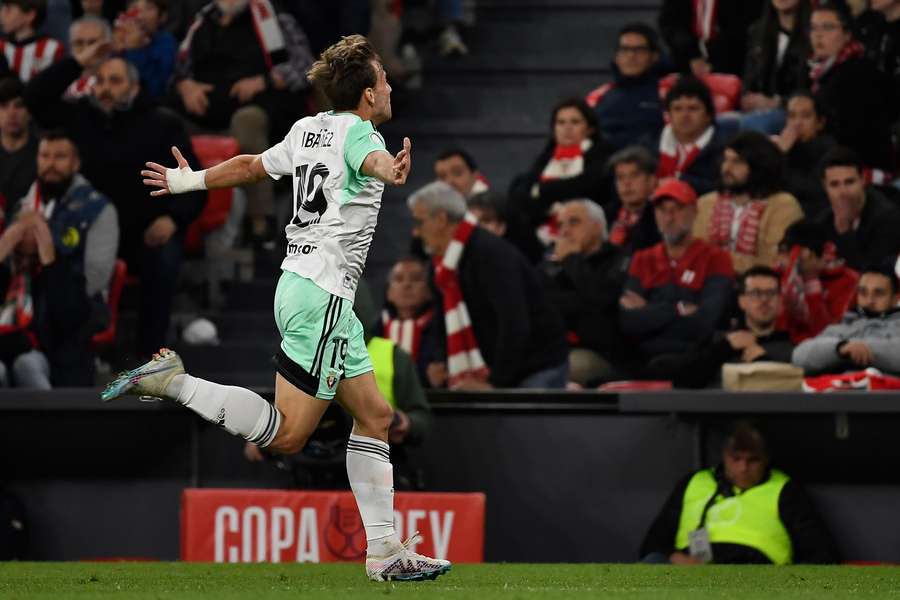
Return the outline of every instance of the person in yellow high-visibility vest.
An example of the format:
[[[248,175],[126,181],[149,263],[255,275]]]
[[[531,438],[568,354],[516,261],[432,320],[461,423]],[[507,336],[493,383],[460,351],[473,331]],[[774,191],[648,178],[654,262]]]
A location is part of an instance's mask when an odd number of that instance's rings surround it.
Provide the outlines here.
[[[700,470],[680,482],[653,523],[641,547],[643,562],[681,564],[756,564],[833,563],[838,561],[838,554],[833,540],[801,486],[784,473],[769,466],[769,455],[765,439],[758,429],[745,421],[737,424],[724,445],[721,464],[713,468]]]

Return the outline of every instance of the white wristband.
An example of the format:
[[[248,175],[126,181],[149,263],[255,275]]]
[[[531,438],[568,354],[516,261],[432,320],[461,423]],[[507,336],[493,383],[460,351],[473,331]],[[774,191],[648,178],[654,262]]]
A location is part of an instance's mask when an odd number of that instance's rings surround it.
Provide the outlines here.
[[[206,170],[194,171],[187,167],[179,169],[166,169],[166,179],[170,194],[176,194],[207,189],[205,181]]]

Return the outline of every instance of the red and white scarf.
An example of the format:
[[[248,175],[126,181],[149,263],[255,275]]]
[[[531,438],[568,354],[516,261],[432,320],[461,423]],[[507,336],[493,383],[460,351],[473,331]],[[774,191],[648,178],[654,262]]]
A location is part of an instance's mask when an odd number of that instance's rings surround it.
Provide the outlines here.
[[[458,225],[444,255],[432,257],[435,270],[435,283],[442,293],[447,343],[447,367],[449,375],[449,388],[468,378],[484,380],[488,379],[489,371],[482,357],[462,293],[457,269],[469,238],[477,226],[477,218],[469,212]]]
[[[27,329],[33,319],[34,307],[31,291],[31,274],[14,268],[4,301],[0,306],[0,335]],[[32,340],[33,345],[35,340]]]
[[[660,158],[656,176],[660,178],[680,177],[692,165],[703,150],[711,141],[716,130],[711,124],[707,129],[693,144],[683,145],[676,140],[674,133],[670,124],[665,126],[660,139],[659,148]]]
[[[82,75],[80,78],[70,84],[63,95],[63,100],[70,102],[74,102],[81,98],[91,95],[93,89],[96,82],[96,75]]]
[[[11,71],[15,72],[23,83],[28,82],[34,75],[62,58],[65,53],[64,46],[57,40],[47,37],[39,37],[20,45],[9,39],[0,39],[0,51],[5,57]]]
[[[732,240],[732,235],[737,217],[737,208],[732,200],[727,196],[720,195],[714,205],[708,232],[709,242],[728,250],[732,250],[738,254],[753,255],[757,254],[757,241],[762,217],[768,205],[766,201],[757,200],[749,202],[744,208],[737,229],[737,233]]]
[[[283,33],[279,24],[277,14],[269,0],[250,0],[248,5],[253,21],[254,29],[264,55],[267,69],[271,69],[274,65],[272,55],[286,50],[286,45]],[[178,55],[180,59],[184,57],[189,53],[193,37],[196,32],[202,25],[215,5],[213,2],[197,14],[180,47]]]
[[[641,212],[631,212],[622,207],[619,211],[617,217],[610,230],[609,241],[613,246],[622,246],[627,243],[631,229],[640,221],[641,216]]]
[[[718,0],[693,0],[693,19],[692,28],[694,34],[703,45],[718,36],[714,25],[717,17]]]
[[[382,322],[385,334],[391,341],[409,354],[415,361],[418,357],[422,333],[425,327],[432,321],[434,309],[430,309],[418,317],[404,319],[392,317],[387,310],[382,310]]]
[[[811,89],[813,93],[817,92],[820,86],[822,78],[835,67],[843,63],[852,58],[857,58],[865,55],[865,49],[863,45],[856,40],[851,39],[840,51],[836,56],[831,57],[824,59],[811,59],[809,62],[810,71]],[[867,91],[860,90],[861,94]]]
[[[568,145],[557,145],[552,156],[545,165],[539,179],[541,183],[562,179],[567,179],[581,175],[584,171],[584,154],[592,147],[593,141],[585,138],[580,144]],[[558,237],[558,224],[553,210],[546,221],[537,228],[536,233],[539,240],[546,246],[552,245]]]

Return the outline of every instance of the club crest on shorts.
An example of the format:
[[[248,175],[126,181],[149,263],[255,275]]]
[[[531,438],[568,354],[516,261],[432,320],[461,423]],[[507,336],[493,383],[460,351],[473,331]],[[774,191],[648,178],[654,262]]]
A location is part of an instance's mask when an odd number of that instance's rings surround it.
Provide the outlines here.
[[[329,390],[334,388],[337,382],[337,377],[336,373],[332,369],[329,373],[326,379],[326,384]]]

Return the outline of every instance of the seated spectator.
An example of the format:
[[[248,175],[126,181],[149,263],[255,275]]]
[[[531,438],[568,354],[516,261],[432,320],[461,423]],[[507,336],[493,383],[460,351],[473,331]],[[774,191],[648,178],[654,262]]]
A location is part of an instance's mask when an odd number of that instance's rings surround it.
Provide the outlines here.
[[[661,179],[673,177],[686,181],[699,194],[704,194],[715,189],[718,176],[718,164],[725,141],[725,135],[714,122],[714,107],[710,91],[704,83],[694,77],[681,77],[667,95],[664,101],[667,124],[657,140],[648,140],[651,149],[658,158],[657,176]]]
[[[305,112],[305,91],[309,86],[305,73],[313,61],[305,35],[291,15],[274,9],[269,0],[256,0],[263,10],[250,10],[249,0],[213,0],[200,10],[182,42],[176,61],[174,106],[195,128],[206,132],[225,133],[237,139],[242,152],[252,154],[261,153],[270,146],[270,140],[282,137],[297,118]],[[267,180],[246,187],[251,238],[264,242],[271,237],[274,217],[273,183]]]
[[[891,78],[896,94],[900,88],[900,0],[871,0],[868,9],[857,18],[855,28],[856,36],[865,48],[867,57],[875,64],[878,70]]]
[[[769,361],[790,363],[793,346],[787,333],[775,327],[781,309],[780,275],[767,266],[754,266],[745,272],[738,280],[738,300],[741,316],[738,325],[729,332],[717,334],[693,351],[684,354],[660,356],[652,361],[647,370],[654,379],[671,380],[676,387],[701,388],[711,385],[721,387],[722,366],[728,363],[750,363],[758,361]]]
[[[703,196],[698,200],[698,213],[693,232],[694,236],[730,252],[735,272],[742,273],[754,266],[761,265],[771,267],[775,265],[778,247],[788,226],[803,217],[802,210],[794,197],[783,191],[784,175],[784,157],[774,143],[760,133],[745,130],[726,144],[720,169],[721,176],[719,190]]]
[[[806,216],[814,219],[827,208],[827,200],[818,171],[822,160],[827,153],[837,145],[833,137],[826,132],[827,124],[824,111],[815,96],[807,91],[800,91],[793,94],[787,102],[787,117],[784,131],[772,139],[786,155],[787,162],[786,189],[797,198]]]
[[[489,187],[486,179],[479,171],[477,165],[471,155],[462,149],[451,149],[441,153],[434,163],[434,171],[436,180],[443,181],[461,193],[467,200],[476,194],[487,191]]]
[[[554,203],[577,198],[589,198],[603,205],[608,197],[609,187],[605,166],[610,153],[608,145],[600,133],[595,113],[582,99],[569,99],[559,102],[552,111],[551,136],[540,155],[529,171],[515,178],[509,191],[510,213],[521,213],[526,217],[543,245],[548,248],[555,239],[556,231],[552,216]]]
[[[0,24],[4,35],[0,40],[0,57],[4,57],[9,68],[23,82],[28,82],[34,75],[62,58],[65,53],[65,47],[60,41],[36,34],[46,16],[46,0],[3,0],[0,4]]]
[[[874,367],[887,374],[900,375],[900,311],[897,307],[898,301],[898,281],[893,269],[893,261],[883,261],[881,265],[864,269],[859,280],[855,309],[846,314],[841,323],[829,326],[817,336],[802,342],[793,352],[793,363],[801,367],[809,374],[831,374]]]
[[[692,73],[699,76],[715,72],[733,74],[739,76],[744,72],[744,62],[746,53],[748,25],[759,17],[763,4],[762,0],[743,0],[739,2],[712,0],[697,1],[693,0],[664,0],[658,17],[659,29],[670,50],[677,69],[683,73]]]
[[[825,227],[830,240],[836,244],[837,255],[845,260],[848,266],[858,271],[889,256],[896,256],[900,250],[900,210],[888,199],[873,187],[865,187],[862,164],[856,154],[845,148],[837,147],[824,157],[821,169],[823,183],[831,208],[818,219]]]
[[[104,58],[111,56],[113,52],[112,39],[112,31],[107,21],[99,17],[86,15],[73,22],[69,30],[69,40],[73,55],[82,52],[94,44],[105,42],[109,44],[105,49]],[[64,93],[64,98],[69,101],[75,101],[81,98],[90,96],[96,80],[96,73],[100,61],[83,70],[80,77],[70,85]]]
[[[799,89],[805,87],[808,69],[807,62],[811,52],[808,27],[812,0],[766,0],[762,16],[750,26],[746,60],[743,76],[743,94],[741,100],[741,109],[745,114],[742,120],[742,128],[758,130],[767,133],[776,133],[784,126],[784,100]]]
[[[663,126],[662,107],[659,91],[659,83],[661,72],[659,65],[660,51],[658,36],[651,26],[641,23],[632,23],[619,30],[617,46],[612,64],[613,81],[605,84],[589,93],[586,98],[588,105],[594,108],[601,132],[613,149],[618,150],[645,137],[657,137]]]
[[[817,335],[829,325],[839,322],[855,300],[859,274],[834,256],[833,244],[828,241],[826,229],[814,221],[803,220],[795,223],[786,230],[784,238],[779,246],[779,269],[782,280],[782,301],[784,309],[779,320],[779,328],[788,331],[792,342],[796,344]]]
[[[516,246],[533,265],[541,261],[545,253],[545,248],[535,237],[534,232],[527,219],[520,214],[510,214],[508,207],[508,200],[500,193],[489,190],[474,195],[467,199],[467,208],[476,218],[481,227]]]
[[[89,347],[92,306],[85,292],[83,272],[74,257],[59,256],[55,251],[53,235],[41,214],[31,211],[22,214],[0,237],[0,289],[4,290],[4,300],[0,311],[0,382],[23,388],[48,390],[52,386],[93,386],[93,357]]]
[[[567,351],[564,328],[558,313],[548,301],[537,274],[520,253],[505,241],[477,227],[474,216],[467,214],[465,201],[461,194],[443,182],[434,182],[416,191],[408,200],[415,224],[413,233],[422,239],[425,250],[433,257],[435,282],[438,292],[435,303],[445,314],[436,320],[446,347],[446,363],[433,369],[430,378],[432,385],[444,383],[452,389],[527,388],[563,388],[567,379]]]
[[[858,152],[866,166],[892,171],[895,165],[890,128],[897,115],[897,101],[886,76],[879,72],[873,62],[864,56],[865,51],[862,45],[854,39],[851,29],[852,18],[846,5],[838,2],[821,2],[812,12],[810,29],[813,52],[810,74],[812,90],[826,111],[829,129],[839,143]]]
[[[160,99],[166,94],[169,81],[173,73],[178,43],[174,36],[163,28],[166,22],[169,0],[130,0],[129,10],[118,17],[115,23],[115,40],[117,49],[122,52],[124,57],[138,69],[142,86],[148,98],[155,101]]]
[[[839,559],[834,541],[802,487],[783,472],[770,466],[770,455],[765,436],[749,422],[738,422],[723,445],[721,463],[715,467],[698,471],[679,482],[651,526],[642,544],[640,552],[644,562],[682,565],[713,564],[749,564],[836,563]],[[691,543],[692,538],[700,541]]]
[[[628,257],[607,242],[608,236],[606,219],[602,208],[589,200],[570,200],[563,204],[558,213],[560,233],[551,256],[540,265],[549,299],[563,317],[569,340],[569,379],[581,385],[588,385],[609,377],[613,370],[613,363],[625,363],[624,345],[618,322],[618,300],[627,275]]]
[[[100,64],[92,96],[73,103],[61,101],[61,94],[79,75],[83,67],[91,65],[101,55],[102,47],[100,42],[69,59],[65,59],[38,75],[26,88],[26,101],[40,123],[47,127],[65,127],[80,150],[82,171],[85,177],[116,205],[122,241],[118,254],[128,263],[129,271],[140,276],[141,285],[138,331],[138,353],[151,354],[165,344],[178,272],[183,258],[183,237],[189,225],[199,214],[205,202],[205,194],[198,192],[171,198],[150,198],[139,175],[147,160],[163,164],[171,160],[171,147],[180,147],[192,168],[199,168],[183,125],[178,119],[149,105],[142,94],[136,69],[121,58],[107,59]]]
[[[29,187],[36,177],[36,160],[38,140],[31,127],[31,117],[23,99],[23,86],[15,76],[0,80],[0,230],[5,222],[7,215],[17,201],[27,193]]]
[[[609,163],[614,179],[617,196],[621,205],[610,230],[609,243],[619,247],[628,254],[653,246],[661,240],[656,223],[651,198],[657,184],[656,172],[657,162],[646,148],[637,145],[627,147],[619,151],[610,158]]]
[[[435,310],[428,281],[428,270],[425,264],[416,258],[411,257],[396,261],[389,274],[386,292],[386,300],[381,315],[380,327],[375,328],[375,334],[390,340],[409,355],[416,364],[420,379],[424,382],[428,382],[427,371],[430,364],[439,360],[445,354],[435,348],[433,331]]]
[[[658,244],[633,255],[624,293],[620,299],[620,319],[624,333],[634,339],[646,357],[669,353],[686,352],[711,335],[730,304],[734,273],[728,253],[700,239],[693,237],[691,233],[696,215],[696,194],[686,182],[672,179],[663,182],[653,195],[654,214],[663,240]]]

